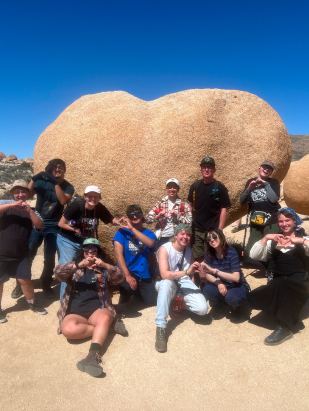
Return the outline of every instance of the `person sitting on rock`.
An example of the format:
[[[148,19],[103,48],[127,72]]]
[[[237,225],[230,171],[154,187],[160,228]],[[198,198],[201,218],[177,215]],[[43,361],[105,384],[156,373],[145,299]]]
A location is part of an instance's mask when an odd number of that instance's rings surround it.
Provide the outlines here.
[[[121,283],[124,278],[124,273],[120,268],[107,264],[104,260],[104,254],[97,239],[93,238],[88,238],[83,243],[83,249],[79,251],[75,261],[59,265],[54,270],[55,275],[58,280],[67,284],[58,313],[59,323],[58,334],[62,333],[67,339],[81,339],[92,337],[90,349],[87,357],[77,363],[77,367],[80,371],[85,372],[92,376],[96,377],[102,375],[101,357],[99,352],[105,340],[110,327],[113,322],[116,318],[116,313],[111,303],[111,298],[108,292],[108,284],[113,285]],[[115,331],[123,335],[128,335],[123,323],[117,322],[118,327],[122,325],[122,328]]]
[[[249,212],[261,212],[265,215],[263,224],[262,220],[256,219],[256,223],[250,221],[250,236],[246,248],[249,253],[253,245],[264,237],[267,233],[278,233],[277,217],[277,213],[280,208],[280,206],[278,202],[280,194],[280,184],[278,180],[273,178],[270,178],[276,165],[270,160],[265,160],[259,167],[259,173],[258,177],[251,178],[246,182],[245,189],[240,198],[240,203],[243,204],[248,203]]]
[[[44,240],[44,264],[41,279],[44,296],[47,298],[54,298],[53,291],[51,287],[53,271],[55,264],[56,245],[58,229],[58,223],[61,217],[63,211],[64,205],[70,201],[74,192],[74,188],[69,182],[64,179],[66,168],[65,162],[60,159],[53,159],[46,165],[45,172],[41,172],[33,176],[28,186],[30,193],[30,198],[37,194],[37,199],[35,209],[42,217],[44,222],[43,229],[39,231],[32,230],[29,244],[30,250],[30,257],[32,261],[35,257],[38,249]],[[12,298],[18,298],[23,294],[17,282],[16,288],[12,292]]]
[[[270,334],[264,341],[264,345],[278,345],[293,337],[292,329],[297,324],[301,310],[309,298],[308,273],[309,238],[300,226],[302,221],[293,209],[286,207],[280,210],[277,215],[280,234],[267,234],[259,241],[254,244],[250,252],[250,257],[255,260],[266,261],[271,257],[274,262],[274,278],[265,285],[259,287],[253,290],[248,296],[248,300],[254,310],[262,310],[276,318],[277,324],[275,331]]]
[[[166,185],[167,196],[160,200],[156,204],[148,214],[145,219],[148,224],[156,222],[156,229],[155,233],[158,240],[158,244],[157,248],[169,241],[174,235],[174,229],[178,224],[183,223],[190,225],[192,224],[192,214],[191,209],[188,203],[182,201],[178,196],[178,194],[180,187],[179,181],[175,178],[171,178],[167,180]]]
[[[229,305],[231,309],[231,321],[239,321],[244,317],[249,313],[240,311],[240,307],[246,300],[250,287],[245,278],[240,268],[239,256],[236,250],[228,245],[223,232],[217,228],[212,228],[207,234],[207,250],[205,256],[205,261],[200,264],[199,271],[201,281],[206,282],[203,287],[203,293],[213,309],[209,312],[213,319],[219,319],[223,312],[225,307]]]
[[[138,204],[128,205],[126,212],[127,217],[122,217],[119,221],[122,226],[115,235],[113,241],[117,261],[120,268],[124,271],[125,279],[120,285],[120,296],[119,305],[125,305],[133,294],[143,302],[146,306],[152,306],[156,304],[156,293],[153,280],[148,263],[149,256],[156,251],[156,235],[150,230],[143,227],[143,213],[141,208]]]
[[[156,340],[155,347],[158,352],[165,352],[167,349],[166,330],[168,313],[171,301],[175,296],[178,287],[183,296],[183,308],[199,315],[205,315],[207,312],[207,303],[202,293],[192,280],[194,279],[194,274],[199,267],[199,263],[194,261],[194,256],[189,246],[192,234],[192,229],[190,225],[180,223],[174,230],[174,236],[171,241],[162,245],[159,250],[157,257],[161,280],[156,282],[156,289],[158,293],[157,301],[156,330]]]
[[[11,278],[16,278],[19,283],[28,303],[30,309],[36,313],[43,315],[47,314],[47,311],[36,303],[34,296],[34,288],[31,279],[31,263],[29,255],[29,239],[33,228],[39,231],[43,226],[43,221],[38,213],[31,208],[26,202],[29,198],[30,191],[25,180],[15,180],[10,192],[15,200],[1,200],[0,203],[0,324],[7,321],[5,313],[1,310],[1,302],[3,291],[3,285]]]
[[[58,224],[60,228],[57,237],[57,245],[59,257],[59,265],[73,260],[77,252],[82,248],[82,244],[85,239],[96,236],[98,238],[97,229],[98,231],[99,219],[105,224],[119,225],[118,221],[103,204],[100,203],[101,197],[101,192],[98,186],[91,185],[85,188],[83,199],[81,197],[79,202],[77,198],[69,204]],[[61,283],[60,298],[61,301],[66,285],[66,283]]]

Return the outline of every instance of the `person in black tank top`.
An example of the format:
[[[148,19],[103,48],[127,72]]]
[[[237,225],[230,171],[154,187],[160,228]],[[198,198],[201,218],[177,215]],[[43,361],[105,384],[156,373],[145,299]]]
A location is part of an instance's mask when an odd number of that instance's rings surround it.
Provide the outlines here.
[[[274,332],[269,335],[263,342],[267,345],[278,345],[293,337],[292,329],[298,321],[301,310],[309,298],[308,275],[309,238],[300,226],[302,221],[293,209],[287,207],[281,209],[277,214],[279,228],[281,232],[278,234],[268,234],[261,240],[254,244],[250,252],[250,258],[258,260],[265,261],[271,257],[274,262],[274,278],[265,286],[261,286],[249,293],[248,300],[251,305],[254,309],[262,310],[275,316],[277,322],[277,326]]]

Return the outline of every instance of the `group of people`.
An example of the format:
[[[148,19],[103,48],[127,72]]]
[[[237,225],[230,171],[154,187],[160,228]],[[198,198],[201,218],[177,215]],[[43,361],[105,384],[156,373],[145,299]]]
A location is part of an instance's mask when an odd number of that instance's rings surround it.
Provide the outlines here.
[[[302,308],[309,297],[307,263],[309,252],[309,238],[301,227],[302,221],[293,209],[279,206],[280,183],[270,177],[275,167],[271,161],[264,161],[259,167],[259,175],[248,181],[240,198],[242,204],[247,203],[250,215],[250,235],[247,247],[251,258],[264,262],[272,258],[273,279],[267,284],[252,291],[242,272],[237,251],[228,244],[223,231],[231,204],[227,188],[214,178],[216,164],[212,157],[204,157],[200,164],[201,179],[192,184],[186,202],[179,197],[180,183],[176,178],[169,178],[166,183],[166,194],[146,215],[137,203],[127,206],[126,216],[117,219],[101,202],[101,191],[95,184],[85,188],[83,197],[73,197],[74,187],[64,179],[66,164],[60,159],[52,159],[43,171],[34,176],[29,184],[22,180],[15,181],[11,190],[13,200],[0,200],[0,304],[5,281],[16,277],[16,286],[12,293],[12,298],[26,297],[30,309],[39,314],[47,314],[46,310],[37,304],[31,281],[31,265],[38,248],[44,239],[44,265],[41,278],[45,298],[55,298],[51,287],[53,274],[61,282],[58,332],[71,339],[92,338],[87,357],[77,363],[77,369],[97,377],[102,373],[100,349],[110,329],[124,336],[129,334],[112,304],[107,284],[119,285],[120,297],[117,311],[123,311],[133,294],[147,306],[157,306],[155,347],[158,352],[165,352],[167,348],[166,328],[171,302],[176,295],[182,299],[182,308],[201,316],[207,314],[209,301],[211,318],[218,319],[229,307],[232,319],[249,318],[248,313],[252,308],[270,313],[277,319],[277,328],[263,341],[267,345],[277,345],[291,338]],[[108,264],[98,239],[98,221],[120,227],[113,238],[117,266]],[[26,201],[36,193],[37,197],[35,209],[30,208]],[[0,307],[0,324],[7,321],[5,313]],[[146,228],[144,224],[156,224],[155,231]],[[56,251],[59,264],[55,267]]]

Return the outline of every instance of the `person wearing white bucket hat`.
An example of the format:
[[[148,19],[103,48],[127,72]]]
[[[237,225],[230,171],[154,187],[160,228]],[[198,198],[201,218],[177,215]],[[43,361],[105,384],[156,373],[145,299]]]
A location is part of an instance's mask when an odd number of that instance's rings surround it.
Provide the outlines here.
[[[59,264],[63,264],[73,260],[77,251],[81,250],[83,241],[87,238],[94,237],[98,237],[97,232],[99,221],[100,220],[105,224],[119,225],[118,221],[102,203],[100,203],[101,197],[101,192],[100,188],[94,185],[88,185],[85,189],[83,198],[79,197],[74,197],[70,202],[58,224],[60,228],[57,238],[57,244],[59,256]],[[60,300],[62,299],[66,284],[61,283]]]
[[[174,235],[174,228],[181,223],[191,225],[192,223],[192,216],[191,209],[188,203],[181,200],[181,199],[178,195],[180,188],[180,182],[175,178],[169,178],[166,183],[166,189],[167,195],[155,204],[155,205],[145,218],[146,223],[150,224],[156,222],[155,232],[158,242],[158,248],[169,241]]]

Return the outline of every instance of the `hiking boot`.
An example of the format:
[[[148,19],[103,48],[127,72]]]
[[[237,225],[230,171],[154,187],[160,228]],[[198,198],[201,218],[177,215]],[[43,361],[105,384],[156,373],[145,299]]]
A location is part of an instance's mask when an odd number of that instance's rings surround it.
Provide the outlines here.
[[[48,288],[44,288],[43,291],[44,297],[47,299],[53,299],[54,297],[54,293],[52,288],[50,287]]]
[[[16,299],[21,298],[19,297],[23,296],[23,292],[20,284],[19,281],[16,281],[16,285],[14,289],[11,294],[11,298]]]
[[[277,326],[275,330],[266,338],[265,337],[264,344],[267,345],[278,345],[289,339],[293,338],[293,334],[291,330],[284,324],[280,322]]]
[[[94,377],[96,377],[100,376],[103,372],[103,368],[98,364],[102,363],[102,360],[100,354],[99,356],[99,351],[89,351],[89,352],[86,358],[80,361],[76,364],[78,369],[83,372],[85,372]]]
[[[47,313],[47,312],[44,308],[40,306],[35,302],[33,303],[35,304],[29,303],[28,302],[29,308],[29,309],[38,314],[42,315],[46,315]]]
[[[117,334],[121,335],[125,337],[128,336],[128,332],[123,321],[119,319],[118,318],[115,322],[113,327],[113,331]]]
[[[221,301],[220,301],[215,305],[213,306],[209,312],[209,314],[213,320],[217,320],[221,319],[225,316],[227,309],[227,305],[225,302]]]
[[[166,329],[165,328],[157,327],[156,330],[156,340],[155,347],[157,351],[162,353],[167,351],[166,331]]]
[[[235,324],[247,321],[248,320],[250,320],[251,313],[251,309],[249,305],[244,302],[242,305],[236,308],[232,308],[230,316],[230,321]]]
[[[6,317],[6,315],[2,309],[0,309],[0,323],[4,323],[8,321]]]

